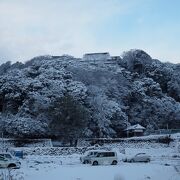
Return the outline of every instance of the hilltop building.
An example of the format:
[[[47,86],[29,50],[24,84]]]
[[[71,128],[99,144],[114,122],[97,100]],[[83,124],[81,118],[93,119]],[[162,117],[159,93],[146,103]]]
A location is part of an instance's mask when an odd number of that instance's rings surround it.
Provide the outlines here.
[[[83,59],[83,60],[87,61],[92,60],[106,60],[111,59],[110,54],[107,52],[103,52],[105,53],[90,53],[84,54]]]

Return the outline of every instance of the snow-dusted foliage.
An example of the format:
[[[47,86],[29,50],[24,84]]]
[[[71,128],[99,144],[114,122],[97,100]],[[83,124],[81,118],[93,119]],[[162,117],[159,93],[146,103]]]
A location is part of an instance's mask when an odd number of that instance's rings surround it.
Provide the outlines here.
[[[82,102],[84,101],[87,95],[87,90],[86,86],[82,83],[77,81],[73,81],[69,83],[68,83],[67,87],[67,91],[69,95],[73,97],[77,100],[81,101]]]
[[[92,112],[92,122],[91,126],[93,131],[95,135],[99,137],[114,136],[118,133],[118,130],[121,131],[126,123],[128,118],[126,114],[122,111],[121,106],[115,101],[108,99],[108,97],[104,95],[99,93],[99,96],[98,94],[92,98],[90,98],[90,105]]]
[[[132,122],[138,122],[146,126],[157,129],[162,128],[166,128],[167,124],[171,128],[179,126],[180,117],[179,115],[180,111],[179,107],[179,103],[174,100],[174,99],[163,94],[159,84],[155,82],[150,78],[143,78],[135,82],[134,80],[134,82],[132,86],[132,90],[130,94],[130,98],[129,102],[130,108],[128,113],[130,118],[131,123]]]
[[[37,121],[29,117],[20,117],[18,115],[8,118],[6,118],[4,123],[5,133],[8,134],[12,134],[13,132],[14,137],[24,138],[25,137],[30,138],[39,137],[43,137],[47,135],[47,124],[43,122]]]
[[[81,102],[72,96],[68,94],[67,93],[64,97],[56,99],[55,102],[52,102],[49,109],[47,113],[47,115],[50,121],[49,124],[49,128],[51,131],[51,135],[55,137],[60,137],[71,142],[71,145],[75,143],[74,140],[76,141],[79,137],[82,137],[86,135],[85,131],[88,123],[90,119],[90,114],[87,108],[82,105]]]
[[[171,79],[167,84],[167,90],[168,94],[172,97],[177,101],[180,102],[180,64],[178,65],[174,68],[173,75],[172,77],[171,75]]]
[[[168,63],[164,64],[157,60],[153,60],[155,61],[147,68],[146,69],[145,73],[147,74],[145,75],[151,78],[158,83],[159,83],[163,92],[167,92],[167,85],[171,78],[171,77],[175,76],[173,74],[173,65],[172,65]]]
[[[62,106],[52,110],[57,101],[70,96],[76,103],[75,110],[73,116],[81,115],[81,109],[87,110],[88,116],[85,126],[79,124],[79,128],[84,128],[86,136],[107,137],[116,137],[121,136],[124,128],[130,123],[132,124],[139,123],[149,129],[154,129],[163,128],[167,125],[171,128],[180,128],[180,64],[162,63],[158,60],[153,59],[145,52],[141,50],[131,50],[124,53],[122,58],[109,57],[104,59],[103,55],[100,62],[93,59],[88,60],[78,59],[68,55],[58,56],[40,56],[32,59],[24,64],[19,62],[12,64],[9,62],[5,63],[0,66],[0,120],[1,130],[10,136],[25,137],[38,137],[51,136],[55,135],[50,125],[54,118],[59,117],[58,123],[62,124],[66,122],[62,119],[71,117],[72,123],[75,118],[71,116],[66,116],[71,110]],[[78,122],[76,127],[71,136],[77,137]],[[59,112],[59,116],[49,114],[50,112],[55,113]],[[69,126],[62,126],[60,130],[66,132],[63,128]],[[75,125],[72,124],[72,130]],[[81,108],[77,108],[78,104]]]
[[[142,79],[134,81],[132,85],[132,88],[131,95],[133,98],[137,98],[137,101],[140,97],[151,96],[149,97],[156,96],[158,97],[162,96],[162,91],[159,84],[154,81],[152,80],[154,79],[148,78],[142,78]]]
[[[148,66],[152,63],[152,60],[150,56],[145,52],[141,50],[134,49],[127,52],[124,52],[123,57],[123,61],[126,62],[126,66],[128,70],[140,73],[143,73]]]

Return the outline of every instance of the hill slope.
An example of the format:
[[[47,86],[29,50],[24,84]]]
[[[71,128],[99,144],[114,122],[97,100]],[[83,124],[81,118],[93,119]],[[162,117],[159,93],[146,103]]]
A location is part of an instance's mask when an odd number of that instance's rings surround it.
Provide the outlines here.
[[[12,64],[8,62],[0,66],[0,121],[2,129],[6,135],[20,137],[35,137],[60,136],[66,138],[76,137],[80,136],[113,137],[121,136],[124,128],[129,124],[139,123],[149,129],[165,128],[168,124],[169,128],[180,128],[180,64],[162,63],[158,60],[152,59],[148,54],[141,50],[131,50],[124,53],[122,57],[113,57],[97,54],[79,59],[67,55],[63,56],[42,56],[34,58],[24,64],[20,63]]]

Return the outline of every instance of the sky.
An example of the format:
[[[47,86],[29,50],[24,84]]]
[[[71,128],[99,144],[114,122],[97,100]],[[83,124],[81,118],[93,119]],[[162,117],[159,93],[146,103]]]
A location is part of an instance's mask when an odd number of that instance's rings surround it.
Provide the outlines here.
[[[23,62],[40,55],[57,55],[68,54],[77,57],[82,57],[84,53],[99,52],[110,52],[111,55],[120,55],[125,51],[132,49],[141,49],[147,52],[153,58],[158,59],[164,62],[180,63],[180,0],[0,0],[0,63],[8,61],[14,62],[19,61]]]

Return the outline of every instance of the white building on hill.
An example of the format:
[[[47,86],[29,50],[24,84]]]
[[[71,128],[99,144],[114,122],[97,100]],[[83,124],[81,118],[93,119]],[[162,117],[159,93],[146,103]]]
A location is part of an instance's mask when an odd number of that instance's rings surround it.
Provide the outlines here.
[[[87,61],[91,60],[89,61],[94,60],[106,60],[111,59],[110,54],[107,52],[103,52],[105,53],[92,53],[84,54],[83,56],[83,60]]]

